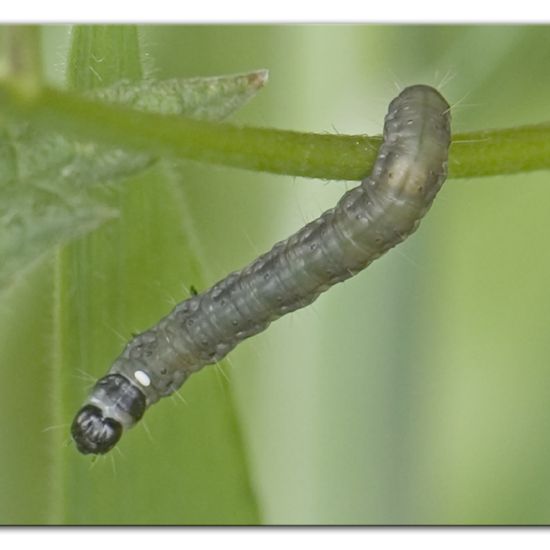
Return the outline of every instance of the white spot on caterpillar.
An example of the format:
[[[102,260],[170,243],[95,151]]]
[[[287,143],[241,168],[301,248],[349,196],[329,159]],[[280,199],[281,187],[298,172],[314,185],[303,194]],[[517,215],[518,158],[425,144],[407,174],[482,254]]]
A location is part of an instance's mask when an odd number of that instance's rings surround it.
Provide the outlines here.
[[[151,383],[151,380],[147,373],[141,370],[136,370],[134,373],[134,377],[141,385],[145,387],[149,387]]]

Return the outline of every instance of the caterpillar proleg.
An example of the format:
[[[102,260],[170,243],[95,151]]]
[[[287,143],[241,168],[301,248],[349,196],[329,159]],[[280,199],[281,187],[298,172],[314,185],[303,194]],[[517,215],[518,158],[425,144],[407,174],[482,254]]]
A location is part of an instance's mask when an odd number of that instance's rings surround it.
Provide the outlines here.
[[[238,272],[232,273],[209,289],[180,303],[154,327],[134,337],[115,361],[107,374],[97,382],[73,421],[71,433],[79,451],[85,454],[104,454],[113,448],[124,431],[138,422],[148,407],[177,390],[191,374],[206,365],[218,362],[243,340],[266,329],[269,324],[285,314],[309,305],[324,291],[358,273],[380,256],[414,232],[446,178],[448,153],[451,138],[449,105],[439,92],[429,86],[415,85],[405,89],[391,102],[385,119],[384,136],[372,173],[357,187],[344,194],[338,204]]]

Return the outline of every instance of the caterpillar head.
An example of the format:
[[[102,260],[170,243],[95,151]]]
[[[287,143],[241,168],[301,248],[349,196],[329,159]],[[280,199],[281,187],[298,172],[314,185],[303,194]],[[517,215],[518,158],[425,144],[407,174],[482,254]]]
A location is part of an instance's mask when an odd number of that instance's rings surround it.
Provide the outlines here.
[[[85,404],[77,413],[71,427],[71,435],[79,451],[84,454],[104,454],[111,450],[119,440],[124,430],[134,425],[142,416],[146,408],[146,398],[142,392],[124,376],[117,374],[110,374],[99,380],[92,390]]]

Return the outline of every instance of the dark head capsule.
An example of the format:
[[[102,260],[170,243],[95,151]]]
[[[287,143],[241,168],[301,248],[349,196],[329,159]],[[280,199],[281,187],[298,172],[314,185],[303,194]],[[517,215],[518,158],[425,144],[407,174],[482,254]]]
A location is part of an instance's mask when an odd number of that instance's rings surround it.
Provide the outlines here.
[[[105,454],[114,447],[122,435],[124,429],[130,428],[141,418],[146,408],[146,399],[144,395],[138,388],[122,375],[116,374],[111,374],[99,380],[91,391],[86,403],[78,412],[71,426],[71,434],[79,451],[84,454]]]
[[[121,437],[123,430],[122,425],[117,421],[111,418],[105,418],[99,408],[93,405],[85,405],[77,414],[71,427],[71,433],[74,440],[79,451],[84,454],[104,454],[111,450]]]

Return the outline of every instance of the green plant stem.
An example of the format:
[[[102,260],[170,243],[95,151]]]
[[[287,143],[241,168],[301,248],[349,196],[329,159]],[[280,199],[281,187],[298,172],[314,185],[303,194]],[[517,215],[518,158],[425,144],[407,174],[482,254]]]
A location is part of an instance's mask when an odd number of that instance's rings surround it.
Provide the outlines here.
[[[32,97],[19,93],[19,88],[5,84],[0,87],[0,114],[27,120],[47,130],[64,132],[76,137],[150,153],[273,173],[337,180],[361,180],[371,171],[381,137],[311,134],[273,129],[248,127],[189,119],[135,111],[122,107],[93,102],[77,95],[45,87]],[[550,123],[537,125],[458,134],[454,136],[450,154],[449,178],[465,178],[550,169]]]
[[[16,83],[21,94],[33,95],[42,84],[43,75],[42,70],[41,47],[41,32],[39,26],[27,25],[11,25],[0,27],[0,78]]]

